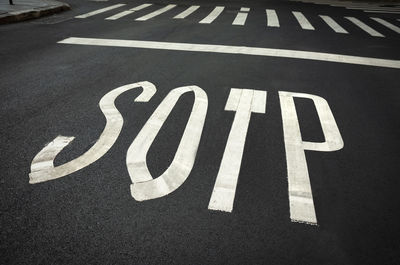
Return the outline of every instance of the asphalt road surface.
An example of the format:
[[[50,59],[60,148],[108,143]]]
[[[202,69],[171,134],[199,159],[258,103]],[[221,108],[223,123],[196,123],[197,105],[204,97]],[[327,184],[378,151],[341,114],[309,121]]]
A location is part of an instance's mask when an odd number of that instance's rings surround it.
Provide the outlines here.
[[[71,11],[36,20],[0,26],[0,85],[1,127],[0,264],[343,264],[400,264],[400,177],[400,121],[400,6],[383,7],[367,12],[359,9],[299,2],[273,1],[118,1],[70,1]]]

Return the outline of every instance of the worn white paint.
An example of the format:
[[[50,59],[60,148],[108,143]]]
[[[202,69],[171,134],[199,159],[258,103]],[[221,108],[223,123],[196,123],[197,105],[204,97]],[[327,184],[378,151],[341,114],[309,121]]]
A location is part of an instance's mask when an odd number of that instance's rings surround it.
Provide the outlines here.
[[[236,189],[247,133],[251,115],[252,112],[261,113],[265,113],[266,105],[266,99],[267,95],[266,91],[262,91],[247,89],[240,89],[232,88],[225,107],[225,111],[234,111],[236,112],[232,126],[229,135],[217,177],[209,204],[208,209],[230,212],[233,210],[234,201]]]
[[[128,10],[126,10],[106,18],[104,19],[107,20],[116,20],[120,18],[124,17],[133,13],[134,13],[134,11]]]
[[[245,24],[250,8],[244,7],[242,7],[235,18],[232,24],[233,25],[238,25],[243,26]]]
[[[292,15],[293,14],[300,25],[302,29],[309,30],[315,30],[314,28],[304,15],[300,12],[296,11],[292,11]]]
[[[276,11],[272,9],[266,9],[267,22],[267,26],[270,27],[280,27],[279,20],[277,16]]]
[[[279,95],[281,108],[285,147],[287,163],[288,177],[288,185],[290,208],[290,217],[292,221],[303,222],[313,224],[317,224],[317,220],[315,212],[313,199],[306,159],[305,150],[320,151],[333,151],[340,150],[344,145],[342,138],[335,120],[330,108],[326,100],[318,96],[308,94],[279,91]],[[294,100],[294,98],[305,98],[310,99],[314,102],[320,121],[323,133],[325,138],[325,142],[318,143],[314,142],[303,141],[302,138]]]
[[[174,4],[170,4],[162,8],[148,14],[143,16],[136,19],[134,20],[139,21],[145,21],[155,17],[172,9],[177,6]]]
[[[174,19],[183,19],[185,18],[194,12],[201,7],[196,5],[195,5],[193,6],[192,6],[188,8],[174,17]]]
[[[131,9],[129,10],[134,11],[139,11],[148,7],[152,6],[152,4],[144,3],[146,4],[142,4]]]
[[[124,4],[117,4],[104,8],[100,9],[84,14],[76,16],[74,17],[77,18],[86,18],[102,13],[115,9],[126,5]]]
[[[206,94],[199,86],[184,86],[172,90],[160,104],[146,123],[132,143],[127,152],[126,162],[129,174],[133,183],[131,186],[131,195],[135,200],[140,201],[162,197],[172,192],[182,185],[190,173],[194,164],[206,116],[208,105],[208,99]],[[153,179],[147,167],[146,156],[149,149],[165,121],[168,117],[178,100],[183,94],[193,91],[195,98],[191,113],[184,132],[173,160],[165,172],[158,177]]]
[[[396,26],[391,23],[390,23],[383,19],[374,17],[371,17],[371,19],[372,19],[388,28],[400,34],[400,28]]]
[[[342,33],[347,34],[349,33],[334,20],[331,17],[323,15],[319,15],[324,22],[333,30],[337,33]]]
[[[108,39],[70,37],[58,42],[62,44],[89,45],[101,46],[122,47],[167,50],[182,51],[201,52],[246,55],[276,57],[300,59],[321,61],[341,63],[371,66],[393,68],[400,69],[400,60],[395,60],[385,59],[337,54],[316,52],[293,50],[267,48],[239,46],[218,45],[187,43],[162,42],[154,41],[128,40]]]
[[[223,6],[217,6],[211,11],[212,12],[198,23],[203,24],[209,24],[213,22],[223,11],[225,7]]]
[[[116,20],[123,17],[133,13],[136,11],[142,10],[143,9],[152,5],[153,4],[143,4],[141,5],[140,5],[131,9],[118,13],[112,16],[106,18],[106,20]]]
[[[135,102],[148,102],[156,91],[155,86],[149,82],[145,81],[126,85],[119,87],[109,92],[103,96],[98,105],[106,119],[106,124],[104,129],[98,140],[90,149],[80,156],[64,164],[54,167],[53,162],[58,153],[74,139],[74,137],[59,136],[41,150],[34,158],[31,164],[31,172],[29,175],[31,185],[32,184],[59,178],[68,175],[85,167],[96,161],[100,158],[112,147],[119,135],[123,125],[123,120],[122,116],[116,108],[114,102],[117,97],[126,91],[142,87],[143,91],[140,95],[136,97]]]
[[[358,19],[353,17],[344,17],[347,19],[357,26],[361,29],[368,33],[370,35],[376,37],[384,37],[384,35],[383,35],[367,25]]]

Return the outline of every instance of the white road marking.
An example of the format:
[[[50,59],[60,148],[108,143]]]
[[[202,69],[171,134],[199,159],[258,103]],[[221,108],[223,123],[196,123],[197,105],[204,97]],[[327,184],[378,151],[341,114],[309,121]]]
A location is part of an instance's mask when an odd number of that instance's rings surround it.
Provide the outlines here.
[[[146,8],[150,6],[152,6],[152,4],[151,4],[145,3],[147,4],[143,4],[138,6],[131,9],[129,10],[134,11],[139,11]]]
[[[245,142],[251,115],[252,112],[265,113],[267,92],[247,89],[238,89],[232,88],[225,108],[226,111],[236,111],[223,156],[209,204],[208,209],[221,211],[232,212],[234,201],[237,183],[239,175]]]
[[[293,222],[303,222],[311,224],[317,224],[317,220],[315,212],[311,187],[306,158],[305,154],[305,150],[320,151],[334,151],[342,149],[344,144],[335,120],[330,108],[326,100],[318,96],[308,94],[279,91],[279,96],[281,108],[285,148],[287,161],[288,179],[288,185],[290,208],[290,217]],[[294,101],[294,97],[301,98],[305,98],[313,100],[315,106],[319,117],[323,133],[326,141],[321,143],[315,142],[307,142],[302,140],[300,128]]]
[[[223,6],[217,6],[212,10],[210,14],[200,21],[199,23],[204,24],[209,24],[213,22],[223,11],[225,7]]]
[[[302,29],[309,30],[315,30],[314,28],[304,15],[300,12],[294,11],[292,11],[292,15],[293,14],[300,25]]]
[[[371,17],[371,19],[372,19],[388,28],[400,34],[400,28],[388,22],[387,21],[380,18]]]
[[[138,201],[150,200],[164,196],[172,192],[182,185],[189,175],[193,167],[205,120],[208,106],[208,100],[207,95],[199,86],[186,86],[173,89],[160,104],[146,123],[132,143],[127,152],[126,162],[129,174],[133,183],[131,186],[131,194],[134,199]],[[163,124],[170,114],[182,94],[193,91],[195,98],[193,107],[184,132],[173,160],[165,172],[155,179],[153,179],[147,167],[146,158],[147,153]]]
[[[242,7],[235,18],[232,24],[233,25],[244,25],[246,21],[250,8],[248,8]]]
[[[174,17],[174,19],[183,19],[185,18],[194,12],[201,7],[199,6],[195,6],[197,5],[193,6],[192,6],[188,8],[179,14]]]
[[[140,5],[131,9],[118,13],[112,16],[106,18],[106,20],[115,20],[128,15],[134,13],[136,11],[142,10],[143,9],[152,5],[153,4],[143,4],[141,5]]]
[[[393,68],[400,69],[400,60],[395,60],[385,59],[366,57],[327,53],[293,50],[268,48],[239,46],[219,45],[184,43],[165,42],[153,41],[130,40],[108,39],[71,37],[58,42],[61,44],[87,45],[99,46],[122,47],[165,50],[181,51],[202,52],[229,54],[261,56],[289,58],[321,61],[341,63],[371,66]]]
[[[384,35],[383,35],[367,25],[361,21],[356,18],[352,17],[344,17],[349,20],[354,24],[366,32],[370,35],[376,37],[384,37]]]
[[[144,16],[140,17],[134,20],[139,21],[145,21],[147,20],[155,17],[172,9],[177,6],[175,4],[171,4],[148,14]]]
[[[134,13],[134,11],[128,10],[124,11],[123,11],[112,16],[105,18],[105,20],[116,20],[120,18],[128,15]]]
[[[126,85],[119,87],[109,92],[103,96],[98,105],[106,119],[106,124],[104,129],[98,140],[90,149],[80,156],[62,165],[54,167],[53,162],[58,153],[74,139],[74,137],[59,136],[41,150],[34,158],[31,164],[31,172],[29,175],[31,185],[32,184],[59,178],[68,175],[85,167],[96,161],[100,158],[112,147],[119,135],[123,125],[123,118],[113,103],[119,95],[129,90],[142,87],[143,91],[140,95],[136,97],[135,102],[148,102],[152,97],[156,91],[155,86],[149,82],[145,81]]]
[[[337,33],[343,33],[347,34],[348,32],[343,28],[335,21],[330,17],[328,16],[323,15],[319,15],[325,22],[330,27]]]
[[[280,27],[279,21],[275,10],[271,9],[266,9],[267,22],[267,26],[270,27]]]
[[[76,16],[74,17],[77,18],[86,18],[102,13],[115,9],[126,5],[124,4],[117,4],[104,8],[100,9],[84,14]]]

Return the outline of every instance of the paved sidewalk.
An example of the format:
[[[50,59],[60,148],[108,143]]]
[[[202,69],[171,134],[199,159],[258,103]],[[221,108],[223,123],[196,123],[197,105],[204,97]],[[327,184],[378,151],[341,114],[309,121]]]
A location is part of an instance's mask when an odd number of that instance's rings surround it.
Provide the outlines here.
[[[9,4],[8,0],[3,0],[0,4],[0,24],[16,22],[39,17],[56,13],[61,12],[66,10],[70,10],[70,6],[65,3],[53,0],[13,0],[14,6]]]

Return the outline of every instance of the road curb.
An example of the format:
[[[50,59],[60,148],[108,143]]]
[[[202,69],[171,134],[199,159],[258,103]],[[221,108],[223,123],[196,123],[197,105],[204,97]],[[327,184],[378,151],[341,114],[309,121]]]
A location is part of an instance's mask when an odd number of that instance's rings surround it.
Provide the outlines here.
[[[70,5],[68,4],[56,1],[51,1],[55,4],[47,7],[35,8],[24,10],[11,12],[1,15],[0,16],[0,24],[5,24],[23,21],[50,15],[61,12],[66,11],[71,9]]]

